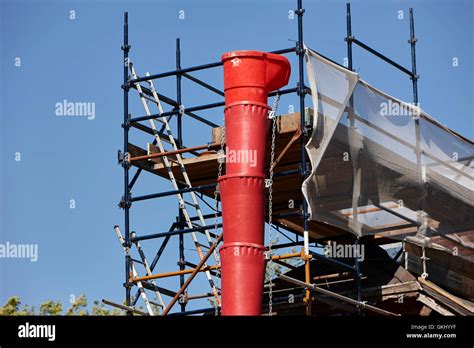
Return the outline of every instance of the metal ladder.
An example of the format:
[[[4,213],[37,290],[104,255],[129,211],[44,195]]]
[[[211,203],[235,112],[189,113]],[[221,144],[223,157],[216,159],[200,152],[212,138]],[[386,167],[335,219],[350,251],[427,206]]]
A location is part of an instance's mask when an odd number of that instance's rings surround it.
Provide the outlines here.
[[[189,229],[206,226],[206,222],[203,215],[194,191],[176,194],[179,203],[179,207]],[[180,168],[186,189],[193,188],[181,156],[179,153],[173,156],[177,159],[169,158],[171,156],[162,156],[163,163],[165,167],[170,180],[175,190],[180,189],[172,169],[171,163],[177,164]],[[150,127],[153,131],[156,142],[160,152],[166,152],[163,145],[162,139],[155,125],[155,120],[163,125],[169,139],[169,143],[172,145],[173,151],[177,151],[178,147],[166,117],[157,117],[159,118],[149,120]],[[146,97],[139,82],[135,83],[135,87],[138,92],[147,116],[151,115],[147,100],[156,104],[161,115],[163,110],[158,96],[154,86],[152,80],[146,80],[153,95],[153,99]],[[201,248],[205,246],[200,243],[195,232],[191,232],[192,239],[199,257],[202,261],[204,255]],[[216,287],[210,271],[206,269],[205,273],[217,302],[220,305],[220,301]],[[200,225],[192,222],[186,206],[190,206],[194,208],[199,219]],[[210,247],[214,244],[208,230],[204,229],[204,234]],[[132,75],[132,79],[137,79],[138,77],[132,63],[129,63],[130,70]],[[215,249],[213,253],[216,264],[220,264],[218,253]],[[191,202],[184,199],[184,194],[188,194],[191,198]],[[205,263],[203,266],[205,268],[209,266]],[[147,72],[145,76],[150,76]]]
[[[151,302],[148,298],[144,288],[141,282],[139,281],[138,280],[137,285],[139,289],[140,296],[141,296],[144,302],[147,309],[148,313],[150,316],[154,316],[155,314],[151,306]],[[126,255],[130,252],[129,248],[125,247],[125,241],[122,235],[118,226],[114,226],[114,230],[122,247],[124,252]],[[133,277],[137,277],[139,275],[138,274],[132,260],[132,273]],[[162,302],[161,296],[162,295],[157,292],[158,297]]]

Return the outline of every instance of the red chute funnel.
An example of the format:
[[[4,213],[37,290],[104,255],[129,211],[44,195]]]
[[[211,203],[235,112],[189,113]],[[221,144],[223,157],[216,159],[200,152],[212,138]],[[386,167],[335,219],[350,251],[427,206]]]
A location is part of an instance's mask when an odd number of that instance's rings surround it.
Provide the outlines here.
[[[261,315],[265,267],[264,248],[265,157],[270,121],[268,117],[268,93],[284,86],[288,83],[291,69],[289,62],[285,57],[275,54],[256,51],[237,51],[226,53],[222,57],[224,73],[226,140],[226,175],[219,178],[219,186],[221,194],[224,231],[224,245],[220,248],[222,271],[222,315]]]
[[[224,86],[226,106],[235,102],[248,101],[267,103],[268,93],[287,85],[290,75],[291,69],[288,59],[280,55],[256,51],[243,50],[239,51],[229,52],[222,55],[222,61],[224,65]]]

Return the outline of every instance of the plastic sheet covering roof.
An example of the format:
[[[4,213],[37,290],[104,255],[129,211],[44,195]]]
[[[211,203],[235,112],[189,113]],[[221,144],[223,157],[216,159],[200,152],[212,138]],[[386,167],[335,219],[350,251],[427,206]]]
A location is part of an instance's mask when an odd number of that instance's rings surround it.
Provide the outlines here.
[[[359,236],[378,234],[397,239],[410,238],[412,242],[425,245],[430,236],[441,235],[456,239],[458,233],[474,230],[473,181],[474,170],[473,159],[474,149],[473,142],[459,135],[442,125],[417,107],[399,100],[375,88],[364,81],[356,74],[325,59],[310,49],[306,49],[306,62],[314,109],[313,132],[306,146],[312,165],[312,173],[303,184],[302,189],[309,206],[310,218],[336,226]]]

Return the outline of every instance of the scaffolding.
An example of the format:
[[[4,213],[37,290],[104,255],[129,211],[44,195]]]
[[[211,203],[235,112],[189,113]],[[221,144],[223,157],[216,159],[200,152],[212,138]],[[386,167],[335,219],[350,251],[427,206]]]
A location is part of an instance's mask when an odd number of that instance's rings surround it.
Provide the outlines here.
[[[169,315],[219,314],[220,290],[218,286],[220,265],[217,247],[223,236],[217,232],[222,225],[218,199],[215,193],[217,182],[217,173],[209,182],[193,186],[189,177],[182,156],[186,154],[198,158],[201,152],[221,149],[223,140],[192,147],[184,147],[183,130],[183,117],[189,117],[207,126],[218,129],[219,125],[196,113],[203,111],[223,107],[223,91],[196,77],[191,73],[223,67],[220,61],[185,68],[181,67],[181,54],[180,39],[176,38],[176,70],[139,76],[129,57],[130,50],[128,13],[124,12],[123,60],[123,150],[118,152],[118,162],[123,168],[123,196],[119,204],[124,213],[123,237],[117,225],[115,231],[124,252],[125,260],[125,306],[104,300],[104,303],[123,309],[130,315]],[[353,259],[353,263],[332,259],[310,250],[308,203],[302,196],[300,206],[289,212],[275,212],[273,217],[292,216],[300,221],[303,241],[299,241],[299,234],[293,230],[274,222],[273,228],[280,234],[295,233],[295,240],[270,246],[272,251],[303,246],[302,251],[270,256],[273,261],[288,268],[293,268],[283,260],[298,258],[305,266],[303,281],[284,276],[280,278],[304,288],[304,303],[307,315],[311,315],[316,293],[320,292],[356,307],[356,314],[361,314],[365,308],[384,315],[394,314],[365,304],[362,298],[361,274],[358,258]],[[301,184],[310,172],[305,145],[311,130],[310,115],[304,100],[312,92],[305,84],[305,47],[303,41],[303,16],[305,12],[301,0],[297,0],[297,40],[295,46],[272,51],[277,54],[296,54],[298,63],[296,68],[297,80],[296,86],[273,92],[269,96],[296,94],[299,101],[299,124],[289,145],[284,148],[274,164],[296,143],[299,148],[299,158],[292,168],[274,173],[278,177],[291,176]],[[151,234],[138,234],[131,229],[130,212],[133,203],[176,195],[178,202],[178,214],[168,231]],[[416,57],[413,9],[409,10],[411,61],[411,69],[406,68],[354,37],[352,33],[350,3],[346,4],[347,47],[347,66],[343,67],[353,72],[353,61],[352,52],[354,44],[367,51],[409,76],[412,82],[414,104],[418,104]],[[356,299],[351,299],[319,288],[312,283],[310,264],[311,259],[322,260],[342,269],[353,282],[356,290]],[[132,190],[142,172],[160,165],[173,186],[173,190],[137,196],[132,196]],[[182,103],[182,78],[188,80],[218,96],[220,101],[185,108]],[[169,242],[174,237],[178,237],[179,270],[159,273],[154,273]],[[190,295],[185,291],[198,273],[205,273],[211,291],[203,294]],[[131,129],[153,136],[153,143],[149,144],[145,153],[128,142]],[[153,81],[174,76],[176,87],[176,95],[174,99],[155,89]],[[145,110],[145,116],[133,117],[129,111],[129,94],[136,89]],[[150,264],[139,242],[159,239],[161,243]],[[185,258],[185,237],[190,234],[200,262],[194,265]],[[186,310],[188,301],[203,298],[213,299],[214,307],[195,310]],[[169,277],[179,277],[180,289],[175,291],[158,286],[157,280]],[[211,214],[205,214],[199,205],[203,194],[215,200]],[[136,306],[140,298],[145,302],[146,311],[137,310]],[[180,303],[180,312],[170,313],[176,303]],[[270,290],[274,285],[270,279],[265,288]],[[362,242],[357,238],[351,238],[355,246]],[[132,248],[139,255],[139,259],[133,259]],[[152,301],[147,297],[151,292],[157,299]],[[175,122],[176,136],[172,131],[171,122]],[[216,152],[215,157],[217,162],[223,153]],[[139,266],[143,268],[145,275],[139,276]],[[317,247],[322,242],[312,240],[312,244]],[[164,104],[170,107],[169,111],[162,110]],[[131,171],[133,165],[137,168],[132,176]],[[133,287],[137,286],[136,294],[132,294]],[[164,301],[164,296],[170,297],[171,301]],[[153,113],[151,106],[157,107],[157,111]],[[264,313],[268,312],[268,306],[264,306]],[[322,55],[334,64],[341,65]],[[142,124],[148,120],[149,126]],[[180,173],[179,178],[176,174],[177,169]]]

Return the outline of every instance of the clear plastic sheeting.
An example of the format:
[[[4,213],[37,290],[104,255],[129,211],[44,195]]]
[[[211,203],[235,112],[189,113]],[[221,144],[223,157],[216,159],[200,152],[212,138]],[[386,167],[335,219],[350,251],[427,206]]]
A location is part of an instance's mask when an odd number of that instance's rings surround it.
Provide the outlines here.
[[[302,189],[309,206],[310,219],[330,224],[359,236],[380,234],[390,238],[403,239],[409,235],[412,239],[424,241],[433,235],[448,235],[474,230],[473,180],[474,174],[474,143],[455,133],[432,118],[417,107],[399,100],[380,91],[360,79],[358,75],[325,59],[310,49],[306,49],[308,80],[311,88],[314,112],[313,131],[306,147],[312,166],[311,174],[303,184]]]

